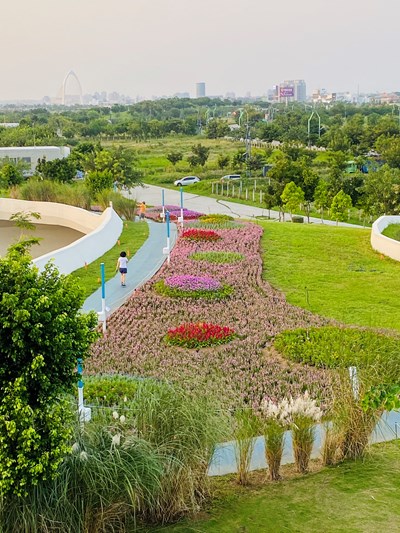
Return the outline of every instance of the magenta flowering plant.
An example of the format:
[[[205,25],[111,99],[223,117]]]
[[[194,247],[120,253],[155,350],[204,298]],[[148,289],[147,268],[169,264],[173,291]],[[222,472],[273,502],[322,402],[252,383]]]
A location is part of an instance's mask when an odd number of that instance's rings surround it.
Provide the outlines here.
[[[173,288],[177,288],[183,290],[189,291],[196,290],[203,290],[210,291],[217,290],[221,287],[221,283],[217,280],[209,276],[183,275],[176,275],[165,278],[165,283],[168,287]]]
[[[199,297],[214,298],[223,298],[231,294],[233,290],[229,285],[223,284],[219,281],[209,276],[187,275],[176,275],[168,277],[155,283],[155,289],[161,294],[173,297],[188,297],[195,298]]]
[[[163,220],[161,216],[163,211],[162,206],[155,206],[147,209],[146,214],[147,218],[157,221]],[[168,211],[170,215],[170,221],[176,221],[181,215],[181,207],[174,205],[164,205],[164,212]],[[203,214],[189,209],[183,208],[183,216],[184,220],[197,220]]]
[[[165,337],[166,344],[175,345],[188,348],[200,348],[229,342],[237,336],[234,330],[226,326],[222,326],[215,324],[203,322],[197,323],[186,323],[174,328],[169,329]]]

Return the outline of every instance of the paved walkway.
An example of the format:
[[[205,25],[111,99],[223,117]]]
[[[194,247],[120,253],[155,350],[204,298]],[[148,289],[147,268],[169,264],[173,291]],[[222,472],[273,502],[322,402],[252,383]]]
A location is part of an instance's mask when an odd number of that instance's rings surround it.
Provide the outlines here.
[[[163,249],[167,243],[166,224],[147,221],[149,225],[149,236],[146,241],[128,263],[128,272],[126,278],[126,287],[120,286],[120,275],[119,273],[110,280],[106,282],[105,291],[106,305],[112,312],[122,305],[125,301],[133,292],[137,288],[143,284],[153,276],[159,269],[167,258],[167,255],[163,254]],[[82,309],[85,311],[95,310],[97,312],[101,312],[101,287],[85,301]],[[170,226],[170,238],[171,250],[175,243],[177,233],[176,226],[173,222]]]
[[[212,213],[227,214],[236,217],[250,219],[260,216],[269,216],[274,219],[279,220],[279,213],[275,211],[238,203],[202,196],[187,192],[183,187],[184,192],[183,199],[185,208],[193,210],[207,214]],[[133,189],[130,193],[126,193],[127,196],[138,201],[144,201],[150,205],[162,205],[162,188],[154,185],[146,185]],[[180,205],[180,188],[175,189],[164,189],[165,205]],[[314,223],[321,224],[321,218],[310,217],[310,223]],[[356,225],[339,222],[339,226],[352,227],[363,227]],[[324,221],[323,223],[327,225],[336,225],[335,221]],[[290,220],[290,215],[285,212],[285,220]],[[304,216],[304,223],[308,219]]]

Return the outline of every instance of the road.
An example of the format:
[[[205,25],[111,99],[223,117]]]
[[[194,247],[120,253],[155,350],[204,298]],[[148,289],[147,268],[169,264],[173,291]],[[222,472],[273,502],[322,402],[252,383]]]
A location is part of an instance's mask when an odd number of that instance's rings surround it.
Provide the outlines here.
[[[213,213],[226,214],[238,218],[252,219],[261,216],[268,216],[269,212],[265,209],[253,206],[231,202],[221,199],[217,199],[198,195],[188,192],[183,188],[184,193],[183,198],[184,207],[196,211],[206,214]],[[133,189],[130,193],[126,193],[126,196],[141,202],[144,201],[149,205],[162,205],[162,188],[154,185],[146,185]],[[180,205],[180,188],[175,189],[164,189],[165,205]],[[279,215],[278,211],[270,210],[270,217],[279,221]],[[343,222],[339,222],[339,226],[352,227],[363,227]],[[321,218],[310,217],[310,223],[321,223]],[[327,225],[336,225],[336,221],[322,221]],[[290,215],[285,212],[285,220],[290,220]],[[308,219],[304,216],[304,223]]]

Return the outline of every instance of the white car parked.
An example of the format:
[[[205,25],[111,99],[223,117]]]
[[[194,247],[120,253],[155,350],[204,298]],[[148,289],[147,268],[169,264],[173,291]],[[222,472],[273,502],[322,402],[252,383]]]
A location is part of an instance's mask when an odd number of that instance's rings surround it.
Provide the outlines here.
[[[221,181],[227,181],[236,180],[240,180],[241,178],[242,177],[238,174],[228,174],[230,175],[226,175],[221,178]]]
[[[174,183],[175,186],[180,186],[191,185],[191,184],[199,182],[200,180],[201,179],[196,176],[186,176],[186,177],[176,180]]]

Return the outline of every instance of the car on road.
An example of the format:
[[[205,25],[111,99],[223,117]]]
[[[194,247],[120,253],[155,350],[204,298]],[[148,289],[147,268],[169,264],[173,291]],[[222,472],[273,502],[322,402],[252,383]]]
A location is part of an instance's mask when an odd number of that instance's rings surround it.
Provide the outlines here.
[[[196,176],[188,176],[184,177],[175,181],[174,184],[176,186],[184,186],[199,182],[200,180],[201,179]]]
[[[242,177],[238,174],[228,174],[230,175],[226,175],[221,178],[221,181],[227,181],[240,180],[241,178]]]

